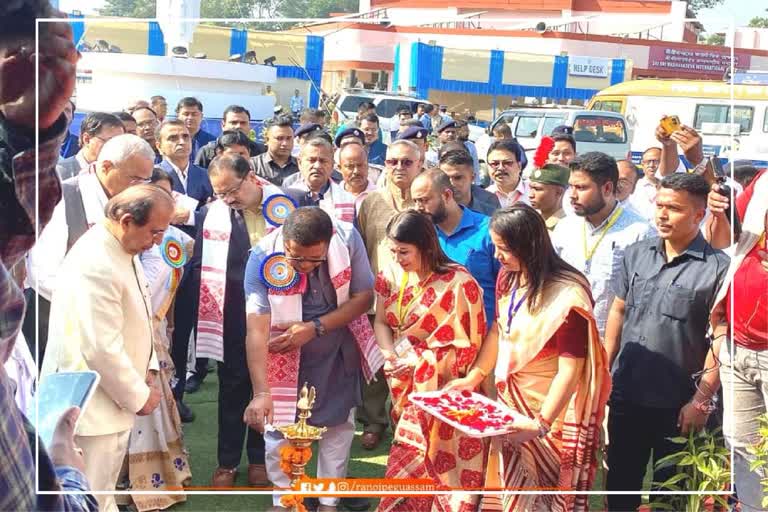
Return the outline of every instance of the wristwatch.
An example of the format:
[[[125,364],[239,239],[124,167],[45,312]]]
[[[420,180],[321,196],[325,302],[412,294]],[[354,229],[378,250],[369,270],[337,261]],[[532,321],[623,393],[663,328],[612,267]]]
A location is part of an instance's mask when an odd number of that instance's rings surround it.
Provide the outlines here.
[[[323,336],[327,334],[327,331],[318,318],[316,318],[312,320],[312,321],[315,327],[315,332],[317,337],[319,337]]]

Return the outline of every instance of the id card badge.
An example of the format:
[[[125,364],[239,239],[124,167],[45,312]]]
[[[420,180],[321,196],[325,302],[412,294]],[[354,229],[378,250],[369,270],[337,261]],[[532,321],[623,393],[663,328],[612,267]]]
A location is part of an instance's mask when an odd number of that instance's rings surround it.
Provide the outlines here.
[[[394,349],[398,357],[407,361],[411,362],[416,360],[417,356],[410,341],[408,340],[406,336],[402,336],[394,345]]]

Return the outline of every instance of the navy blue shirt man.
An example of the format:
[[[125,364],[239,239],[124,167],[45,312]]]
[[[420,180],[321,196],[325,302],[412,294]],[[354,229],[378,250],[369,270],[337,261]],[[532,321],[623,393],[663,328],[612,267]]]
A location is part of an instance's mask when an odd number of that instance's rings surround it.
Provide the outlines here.
[[[500,266],[494,255],[494,247],[490,237],[489,225],[490,217],[472,210],[459,204],[454,197],[454,188],[448,175],[439,169],[429,169],[416,177],[411,186],[411,196],[417,210],[430,216],[435,224],[441,247],[448,257],[466,268],[478,282],[483,290],[483,298],[487,321],[489,326],[495,318],[495,285]]]
[[[177,207],[171,222],[191,236],[195,237],[197,230],[197,215],[213,196],[213,190],[207,171],[190,162],[191,138],[184,122],[179,120],[166,120],[156,129],[155,138],[159,151],[163,158],[159,166],[171,176],[173,191],[186,197],[177,196]],[[181,419],[185,422],[193,421],[194,415],[187,405],[182,401],[185,390],[194,391],[198,388],[207,371],[207,362],[200,361],[193,379],[188,382],[186,368],[189,339],[196,321],[194,312],[197,306],[197,297],[195,285],[190,278],[191,272],[185,272],[176,294],[174,314],[175,324],[172,339],[171,355],[173,359],[178,380],[174,389],[174,394]]]
[[[176,115],[179,120],[183,121],[189,132],[191,139],[192,146],[189,159],[190,163],[194,163],[195,157],[203,146],[217,139],[214,135],[201,129],[203,118],[203,105],[197,98],[191,97],[185,97],[180,100],[176,108]]]
[[[365,137],[365,146],[368,153],[368,163],[383,166],[386,155],[387,146],[380,140],[380,135],[379,118],[374,114],[366,114],[360,121],[360,127]]]
[[[637,242],[626,249],[620,271],[612,283],[615,295],[608,317],[605,334],[605,346],[612,369],[613,380],[608,421],[608,460],[607,491],[640,491],[651,451],[655,462],[681,449],[668,439],[700,430],[708,421],[720,383],[717,360],[720,341],[708,338],[709,314],[728,267],[728,257],[705,241],[698,227],[705,214],[709,186],[703,177],[693,174],[673,174],[662,181],[655,202],[655,220],[659,236]],[[612,494],[608,496],[609,510],[635,510],[640,504],[640,496]],[[663,482],[676,473],[676,466],[655,470],[653,481]]]
[[[439,160],[439,168],[449,177],[455,192],[455,200],[460,204],[480,213],[490,216],[501,207],[500,201],[496,195],[474,184],[474,172],[472,156],[462,148],[455,150],[451,149],[440,155]]]

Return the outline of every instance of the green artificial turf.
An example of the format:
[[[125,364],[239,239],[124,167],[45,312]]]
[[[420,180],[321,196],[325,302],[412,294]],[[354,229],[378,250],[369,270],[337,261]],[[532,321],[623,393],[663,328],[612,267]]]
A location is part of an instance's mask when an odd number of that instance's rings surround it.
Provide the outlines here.
[[[208,375],[198,392],[185,395],[185,401],[192,409],[196,416],[195,421],[184,425],[185,443],[189,452],[192,475],[192,486],[208,486],[217,464],[217,434],[218,383],[215,372]],[[271,504],[271,497],[264,495],[188,495],[186,503],[175,506],[172,510],[187,512],[196,511],[247,511],[252,512],[266,510]],[[391,432],[387,432],[385,438],[376,450],[370,451],[362,449],[360,442],[361,430],[358,424],[358,432],[353,442],[349,470],[350,475],[361,478],[383,478],[391,439]],[[244,448],[243,457],[236,483],[237,487],[247,487],[247,461]],[[314,457],[307,467],[307,473],[311,476],[315,476],[316,458]]]
[[[190,455],[190,464],[192,472],[192,486],[208,486],[217,464],[217,432],[218,382],[214,371],[208,376],[198,392],[185,395],[185,401],[192,409],[196,416],[195,421],[184,426],[185,442]],[[187,502],[171,508],[180,512],[235,511],[257,512],[266,510],[271,504],[271,497],[264,495],[187,495]],[[376,450],[370,451],[364,450],[360,445],[361,428],[358,424],[358,432],[353,442],[349,470],[349,475],[360,478],[383,478],[391,439],[391,432],[388,431],[383,441]],[[243,449],[243,457],[235,486],[242,487],[247,486],[247,461]],[[604,496],[590,496],[590,510],[599,511],[604,509]],[[604,473],[600,464],[595,481],[594,489],[601,489],[604,483]],[[307,473],[311,476],[315,475],[316,462],[314,456],[307,468]],[[377,501],[372,499],[372,511]]]

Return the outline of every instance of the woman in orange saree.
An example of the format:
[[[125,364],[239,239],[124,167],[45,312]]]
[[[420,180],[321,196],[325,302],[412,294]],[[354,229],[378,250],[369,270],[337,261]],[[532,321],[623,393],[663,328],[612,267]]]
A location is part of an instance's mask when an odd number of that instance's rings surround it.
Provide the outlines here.
[[[464,377],[476,358],[486,327],[481,288],[466,270],[450,261],[440,248],[433,223],[428,217],[413,210],[400,213],[391,220],[386,230],[392,246],[393,263],[380,272],[376,282],[377,302],[375,329],[377,340],[386,360],[384,369],[391,392],[394,439],[387,465],[386,479],[425,478],[446,489],[481,488],[484,476],[485,443],[480,439],[469,437],[418,409],[407,400],[412,392],[437,391],[453,379]],[[466,512],[475,510],[480,496],[461,493],[412,497],[386,496],[380,502],[379,511],[448,512]]]
[[[588,495],[568,495],[568,491],[590,491],[595,477],[601,427],[610,388],[606,354],[600,341],[592,309],[590,288],[584,276],[557,256],[553,248],[544,222],[538,213],[527,205],[515,205],[495,212],[491,222],[491,236],[502,268],[497,284],[497,321],[486,340],[474,366],[494,372],[497,400],[524,416],[514,426],[513,433],[492,438],[485,482],[486,489],[504,489],[508,491],[555,491],[559,494],[485,494],[480,507],[482,511],[527,512],[539,511],[570,512],[588,510]],[[474,371],[470,377],[452,384],[456,389],[472,388],[480,383]]]

